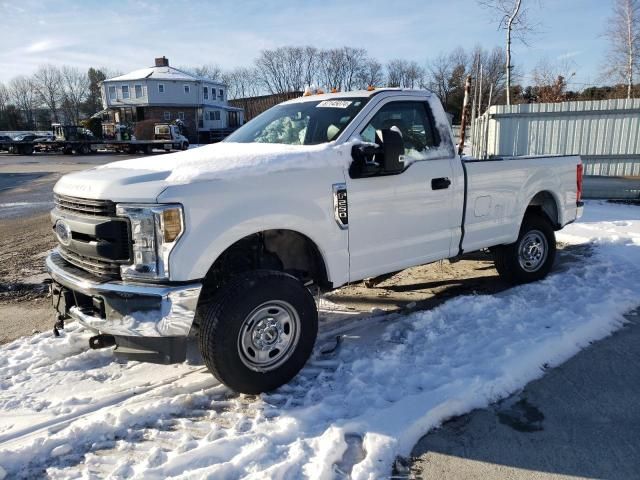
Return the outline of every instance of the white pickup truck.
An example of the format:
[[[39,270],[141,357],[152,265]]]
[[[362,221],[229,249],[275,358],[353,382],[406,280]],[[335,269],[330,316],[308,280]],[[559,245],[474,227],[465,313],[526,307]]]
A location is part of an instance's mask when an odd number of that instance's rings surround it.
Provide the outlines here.
[[[499,274],[510,283],[522,283],[541,279],[552,269],[556,248],[554,231],[581,217],[582,164],[579,157],[494,158],[480,161],[456,156],[450,128],[439,100],[429,92],[397,89],[302,96],[274,107],[243,126],[222,143],[160,157],[127,160],[64,176],[54,187],[55,207],[50,214],[59,246],[47,257],[54,301],[61,322],[70,317],[96,332],[89,343],[94,349],[115,345],[116,356],[165,364],[184,361],[188,337],[195,337],[205,364],[220,381],[238,392],[255,393],[274,389],[294,378],[311,354],[317,334],[317,309],[310,289],[330,290],[354,282],[442,259],[456,259],[467,252],[490,248]]]

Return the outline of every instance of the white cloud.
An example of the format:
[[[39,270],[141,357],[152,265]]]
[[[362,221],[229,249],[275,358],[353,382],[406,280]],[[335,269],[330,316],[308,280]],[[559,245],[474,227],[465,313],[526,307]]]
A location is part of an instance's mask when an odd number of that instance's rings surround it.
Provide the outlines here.
[[[51,40],[43,40],[32,43],[24,50],[28,53],[39,53],[49,51],[55,48],[55,42]]]

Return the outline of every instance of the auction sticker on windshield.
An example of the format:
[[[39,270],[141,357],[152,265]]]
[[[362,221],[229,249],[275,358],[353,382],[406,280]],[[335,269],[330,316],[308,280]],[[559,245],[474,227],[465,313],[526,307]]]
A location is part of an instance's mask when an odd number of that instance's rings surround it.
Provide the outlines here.
[[[341,108],[345,109],[349,107],[352,103],[352,101],[346,100],[324,100],[326,101],[322,101],[315,107],[318,108]]]

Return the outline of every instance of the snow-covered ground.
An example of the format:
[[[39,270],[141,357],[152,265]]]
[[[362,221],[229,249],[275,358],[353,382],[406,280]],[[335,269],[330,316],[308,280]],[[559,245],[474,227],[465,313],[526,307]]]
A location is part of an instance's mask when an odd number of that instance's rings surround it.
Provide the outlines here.
[[[470,295],[453,299],[430,311],[385,315],[348,315],[332,304],[324,303],[320,336],[312,361],[293,382],[277,391],[257,397],[236,395],[217,383],[204,367],[185,364],[170,366],[114,362],[110,350],[86,351],[88,333],[72,323],[59,339],[46,332],[0,347],[0,476],[11,478],[46,476],[53,478],[282,478],[379,478],[388,476],[395,456],[407,454],[418,438],[448,418],[488,404],[514,392],[595,340],[601,339],[622,325],[622,314],[640,304],[640,207],[589,201],[583,220],[564,229],[557,238],[568,245],[550,277],[538,283],[513,288],[495,295]]]

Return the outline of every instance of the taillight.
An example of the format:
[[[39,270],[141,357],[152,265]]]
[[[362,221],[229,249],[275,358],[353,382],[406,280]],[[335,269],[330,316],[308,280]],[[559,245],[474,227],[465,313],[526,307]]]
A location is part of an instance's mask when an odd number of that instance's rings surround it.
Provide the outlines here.
[[[583,186],[583,164],[581,163],[577,165],[577,197],[576,201],[578,202],[581,201],[582,192]]]

